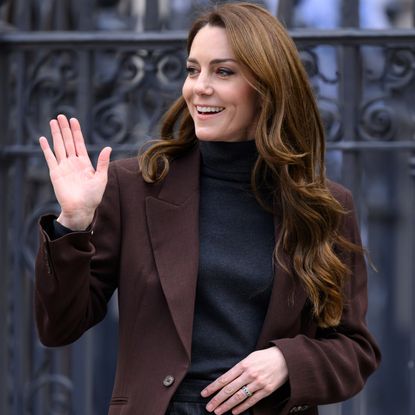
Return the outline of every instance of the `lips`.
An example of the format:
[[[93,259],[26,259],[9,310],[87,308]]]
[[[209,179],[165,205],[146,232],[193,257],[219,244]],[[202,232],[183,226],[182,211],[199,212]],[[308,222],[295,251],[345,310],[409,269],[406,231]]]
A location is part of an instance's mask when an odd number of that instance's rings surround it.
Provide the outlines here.
[[[196,109],[198,113],[199,114],[204,115],[217,114],[221,112],[225,109],[224,107],[216,106],[204,106],[196,105]]]

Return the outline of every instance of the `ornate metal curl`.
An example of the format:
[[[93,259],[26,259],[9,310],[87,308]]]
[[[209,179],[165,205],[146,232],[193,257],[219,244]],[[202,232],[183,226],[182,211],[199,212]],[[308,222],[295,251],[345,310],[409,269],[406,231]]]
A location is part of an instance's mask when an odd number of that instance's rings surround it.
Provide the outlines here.
[[[93,109],[93,116],[94,128],[92,134],[92,142],[100,144],[118,144],[123,143],[126,139],[126,135],[128,128],[129,112],[130,106],[119,97],[115,96],[97,103]]]
[[[397,128],[397,118],[394,107],[386,104],[388,97],[381,97],[369,101],[361,108],[360,113],[361,115],[358,126],[358,130],[361,137],[365,140],[381,140],[386,141],[394,138]]]
[[[27,132],[29,131],[33,141],[37,141],[37,137],[44,134],[48,129],[48,120],[54,117],[60,113],[65,113],[70,117],[76,114],[75,106],[74,102],[76,89],[76,82],[79,76],[79,70],[77,65],[76,52],[69,50],[62,50],[58,51],[52,51],[46,54],[41,54],[33,66],[29,78],[31,80],[27,85],[26,101],[28,106],[27,118],[25,116]]]
[[[133,87],[137,87],[140,83],[143,78],[144,74],[144,63],[143,58],[135,53],[129,53],[122,59],[120,68],[119,77],[120,82],[128,84],[129,90]]]
[[[177,51],[165,53],[160,56],[157,62],[157,69],[158,78],[164,87],[170,90],[176,90],[182,83],[184,79],[185,75],[185,59],[183,51],[177,49]]]
[[[409,85],[414,78],[415,74],[415,50],[410,48],[395,48],[393,49],[388,49],[386,54],[385,65],[383,77],[386,85],[390,90],[401,89]]]
[[[121,94],[125,93],[134,89],[141,83],[144,73],[144,57],[140,56],[139,52],[117,52],[115,49],[110,51],[99,52],[94,55],[94,84],[98,100],[102,97],[108,97],[108,95]],[[142,56],[145,51],[140,51]]]
[[[317,78],[327,84],[335,84],[339,82],[339,75],[337,71],[334,78],[330,78],[325,75],[320,69],[319,58],[319,52],[314,49],[316,48],[303,48],[299,50],[301,60],[307,73],[310,79]]]
[[[305,49],[303,48],[299,50],[300,57],[306,71],[309,77],[312,78],[316,76],[318,76],[319,72],[318,62],[318,58],[317,54],[313,49],[309,48]]]
[[[333,142],[341,139],[342,131],[342,121],[339,107],[338,103],[334,100],[327,97],[320,96],[318,99],[318,103],[320,114],[322,118],[325,129],[327,141]]]
[[[176,98],[180,86],[185,75],[184,53],[180,50],[143,50],[133,53],[129,53],[116,57],[117,63],[112,62],[112,69],[107,71],[107,76],[103,78],[106,82],[101,82],[97,98],[97,103],[93,109],[93,121],[94,127],[91,140],[96,143],[124,143],[130,141],[144,141],[148,134],[154,134],[156,126],[168,105]]]

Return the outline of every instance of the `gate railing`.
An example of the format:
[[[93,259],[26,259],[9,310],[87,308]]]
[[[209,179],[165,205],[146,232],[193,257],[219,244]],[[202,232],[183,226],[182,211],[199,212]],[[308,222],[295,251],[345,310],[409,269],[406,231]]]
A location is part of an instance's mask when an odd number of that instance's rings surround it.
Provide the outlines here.
[[[0,35],[0,302],[0,413],[7,415],[37,414],[102,414],[109,395],[92,390],[98,379],[112,378],[112,366],[103,369],[109,354],[114,359],[116,348],[108,339],[107,330],[114,336],[117,315],[112,311],[105,322],[71,346],[56,350],[44,348],[37,339],[33,323],[32,303],[34,258],[37,247],[37,219],[40,214],[57,210],[44,161],[36,139],[48,133],[48,120],[60,113],[79,117],[90,149],[94,157],[105,144],[113,147],[115,158],[136,154],[140,144],[157,135],[157,125],[162,114],[179,93],[185,74],[185,32],[53,32],[7,32]],[[338,30],[334,31],[292,31],[317,96],[327,135],[327,168],[330,177],[342,182],[353,190],[361,221],[362,236],[379,270],[377,274],[370,271],[370,296],[369,323],[380,343],[384,354],[383,366],[359,396],[335,409],[341,415],[384,415],[392,413],[407,415],[415,413],[415,265],[414,216],[415,161],[415,30],[387,31]]]

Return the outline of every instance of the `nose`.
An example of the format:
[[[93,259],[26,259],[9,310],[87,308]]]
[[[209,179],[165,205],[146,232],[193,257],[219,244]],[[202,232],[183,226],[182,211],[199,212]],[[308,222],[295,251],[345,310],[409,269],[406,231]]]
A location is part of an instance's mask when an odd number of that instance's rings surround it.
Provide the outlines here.
[[[213,92],[213,88],[210,82],[209,76],[200,73],[196,80],[195,79],[194,89],[195,93],[199,95],[211,95]]]

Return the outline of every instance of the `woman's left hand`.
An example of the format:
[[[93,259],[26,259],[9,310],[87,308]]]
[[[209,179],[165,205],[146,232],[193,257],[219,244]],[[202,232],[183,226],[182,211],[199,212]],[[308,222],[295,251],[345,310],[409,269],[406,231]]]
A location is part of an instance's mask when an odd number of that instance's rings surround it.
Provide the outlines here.
[[[281,351],[275,346],[266,349],[257,351],[252,353],[236,365],[205,388],[201,393],[205,398],[217,393],[208,403],[206,408],[208,412],[213,412],[217,415],[219,415],[231,410],[234,415],[239,414],[251,407],[259,401],[275,391],[287,381],[288,377],[288,371],[285,359]]]

